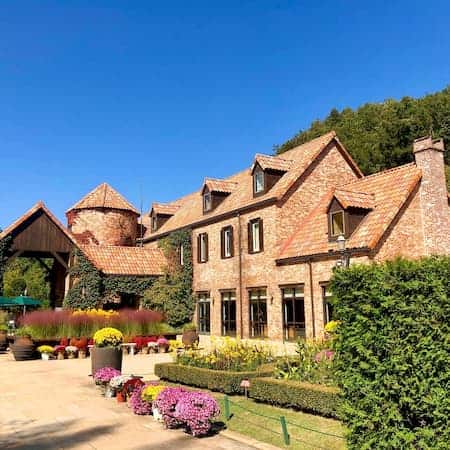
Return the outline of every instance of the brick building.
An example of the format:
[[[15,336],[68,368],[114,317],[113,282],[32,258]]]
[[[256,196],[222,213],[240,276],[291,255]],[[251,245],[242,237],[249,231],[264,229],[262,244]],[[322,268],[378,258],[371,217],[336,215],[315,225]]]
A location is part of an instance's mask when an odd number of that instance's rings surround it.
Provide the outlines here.
[[[157,248],[159,239],[176,230],[186,228],[192,230],[194,278],[193,289],[198,301],[196,317],[201,332],[216,335],[233,335],[243,337],[264,337],[289,340],[301,336],[313,337],[320,335],[332,312],[328,300],[327,284],[336,265],[360,263],[390,259],[400,256],[415,258],[425,255],[450,253],[449,199],[445,179],[442,140],[420,139],[412,144],[416,162],[365,177],[335,134],[331,132],[277,156],[256,155],[250,168],[223,180],[206,178],[198,191],[168,204],[154,204],[148,216],[143,218],[147,228],[143,241],[146,247]]]

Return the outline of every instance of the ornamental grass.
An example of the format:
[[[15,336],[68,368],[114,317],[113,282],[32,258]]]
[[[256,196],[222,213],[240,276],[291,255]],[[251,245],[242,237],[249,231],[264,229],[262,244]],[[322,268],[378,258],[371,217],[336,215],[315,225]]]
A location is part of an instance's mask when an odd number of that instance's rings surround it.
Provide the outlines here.
[[[93,310],[62,310],[58,311],[46,310],[42,310],[26,313],[21,320],[20,325],[28,329],[33,339],[42,340],[58,340],[64,337],[91,337],[100,329],[107,327],[112,327],[116,328],[122,332],[124,336],[130,337],[137,336],[157,336],[161,334],[170,333],[174,331],[164,322],[164,318],[162,314],[158,312],[147,310],[127,310],[115,311]]]

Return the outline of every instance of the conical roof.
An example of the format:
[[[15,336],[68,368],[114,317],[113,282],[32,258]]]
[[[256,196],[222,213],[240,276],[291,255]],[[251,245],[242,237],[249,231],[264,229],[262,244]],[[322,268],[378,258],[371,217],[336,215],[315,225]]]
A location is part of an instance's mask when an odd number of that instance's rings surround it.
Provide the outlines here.
[[[107,183],[102,183],[90,192],[74,205],[65,212],[69,212],[73,210],[99,208],[116,209],[130,211],[138,215],[140,213],[120,194]]]

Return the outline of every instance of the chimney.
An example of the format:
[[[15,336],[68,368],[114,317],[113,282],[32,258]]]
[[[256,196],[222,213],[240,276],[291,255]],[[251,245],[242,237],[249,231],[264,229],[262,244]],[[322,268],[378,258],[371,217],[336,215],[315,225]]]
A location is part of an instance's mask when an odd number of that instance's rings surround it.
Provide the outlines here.
[[[432,139],[432,137],[423,137],[425,138],[416,139],[413,144],[413,151],[417,167],[421,169],[422,173],[422,178],[420,188],[420,200],[422,215],[422,219],[424,238],[424,247],[426,255],[439,254],[450,254],[450,221],[447,186],[446,185],[444,159],[444,151],[445,151],[443,139]]]

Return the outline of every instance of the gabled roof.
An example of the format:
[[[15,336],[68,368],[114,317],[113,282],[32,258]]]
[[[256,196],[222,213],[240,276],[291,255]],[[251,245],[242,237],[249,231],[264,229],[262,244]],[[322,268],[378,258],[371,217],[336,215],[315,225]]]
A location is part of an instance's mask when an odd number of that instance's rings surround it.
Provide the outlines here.
[[[172,203],[173,204],[167,204],[154,202],[151,209],[150,214],[157,214],[173,216],[178,210],[180,206],[180,205]]]
[[[162,275],[167,262],[166,258],[161,250],[156,248],[134,247],[97,245],[81,245],[80,248],[86,256],[95,266],[99,270],[103,273],[109,275],[125,275],[148,276],[155,276]]]
[[[337,199],[344,209],[351,207],[355,208],[368,209],[373,209],[375,205],[374,196],[372,193],[359,192],[347,189],[337,188],[334,193],[334,197]]]
[[[148,228],[144,237],[145,240],[156,238],[178,229],[199,224],[206,220],[211,220],[256,206],[278,201],[288,194],[291,188],[332,141],[336,142],[336,146],[358,176],[363,176],[356,164],[337,138],[335,132],[333,131],[285,152],[282,156],[282,160],[293,161],[290,169],[284,173],[274,186],[267,193],[254,198],[252,180],[251,167],[224,180],[228,183],[232,183],[236,186],[231,193],[211,212],[205,216],[201,197],[202,189],[177,200],[176,203],[180,205],[178,211],[171,217],[155,232]]]
[[[90,192],[74,205],[66,211],[66,213],[75,210],[95,208],[106,208],[130,211],[139,215],[139,212],[120,194],[107,183],[102,183]]]
[[[4,230],[0,234],[0,239],[1,239],[11,234],[24,223],[34,215],[38,212],[41,211],[49,217],[49,218],[61,231],[74,245],[78,245],[75,238],[69,231],[53,214],[46,206],[43,201],[38,201],[36,204],[10,225]]]
[[[272,156],[260,154],[256,154],[254,163],[252,167],[252,172],[257,164],[264,170],[268,170],[268,169],[277,171],[286,172],[292,167],[294,161],[285,159],[281,157],[276,156]]]
[[[210,192],[226,193],[231,193],[238,187],[237,183],[229,180],[223,179],[205,178],[202,189],[203,193],[207,186]]]
[[[413,163],[412,163],[365,177],[349,183],[339,188],[339,191],[351,191],[365,194],[374,198],[373,209],[369,211],[357,228],[349,238],[347,244],[347,249],[374,249],[377,245],[421,179],[421,170]],[[332,189],[320,199],[317,205],[305,219],[299,224],[297,230],[283,243],[277,262],[282,262],[291,258],[314,255],[323,254],[335,249],[328,240],[328,217],[327,213],[330,202],[335,194],[336,190]]]

